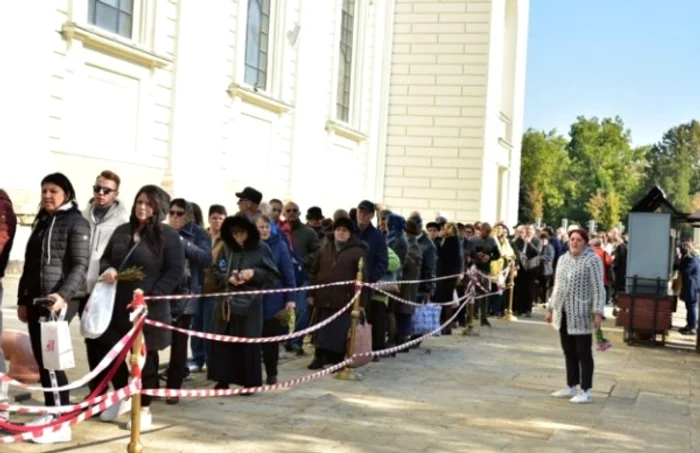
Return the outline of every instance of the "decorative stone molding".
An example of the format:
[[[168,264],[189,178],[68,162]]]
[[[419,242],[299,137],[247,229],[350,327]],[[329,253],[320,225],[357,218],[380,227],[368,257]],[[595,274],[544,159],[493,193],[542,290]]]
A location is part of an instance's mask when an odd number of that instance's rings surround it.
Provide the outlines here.
[[[262,93],[233,82],[227,89],[228,94],[233,98],[237,97],[248,103],[277,114],[283,114],[293,109],[293,105],[280,101]]]
[[[325,128],[327,131],[339,136],[355,142],[360,143],[364,142],[368,139],[367,135],[361,132],[351,128],[346,125],[329,119],[326,123]]]
[[[60,32],[64,40],[69,42],[75,40],[82,42],[84,47],[88,48],[132,62],[150,68],[164,68],[173,63],[172,59],[152,52],[144,49],[128,41],[107,33],[96,27],[76,24],[75,22],[67,22],[63,24]]]

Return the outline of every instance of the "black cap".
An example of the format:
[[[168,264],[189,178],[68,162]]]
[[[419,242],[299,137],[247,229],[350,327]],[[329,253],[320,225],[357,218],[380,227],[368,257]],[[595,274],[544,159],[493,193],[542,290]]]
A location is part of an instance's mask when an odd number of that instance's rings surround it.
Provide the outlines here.
[[[262,193],[255,189],[251,187],[245,187],[242,192],[235,193],[236,197],[240,199],[245,199],[250,201],[255,204],[260,204],[263,197]]]
[[[334,231],[338,228],[342,227],[347,229],[350,233],[353,233],[354,229],[354,225],[352,221],[348,218],[344,217],[342,217],[338,219],[333,223],[333,231]]]
[[[362,209],[369,212],[373,214],[375,213],[375,204],[372,202],[368,200],[362,200],[358,205],[358,209]]]
[[[323,220],[324,216],[320,207],[314,206],[307,210],[306,219],[309,220]]]

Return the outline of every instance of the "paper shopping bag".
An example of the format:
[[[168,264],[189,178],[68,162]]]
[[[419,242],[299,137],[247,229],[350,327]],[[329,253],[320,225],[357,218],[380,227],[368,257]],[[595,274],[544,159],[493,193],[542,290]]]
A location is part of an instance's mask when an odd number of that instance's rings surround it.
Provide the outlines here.
[[[93,339],[99,338],[107,329],[111,321],[113,312],[116,294],[116,283],[97,282],[89,298],[81,317],[81,334],[84,338]]]
[[[74,357],[68,322],[61,320],[49,319],[51,320],[41,322],[41,330],[42,356],[44,368],[51,371],[71,369],[75,367]]]

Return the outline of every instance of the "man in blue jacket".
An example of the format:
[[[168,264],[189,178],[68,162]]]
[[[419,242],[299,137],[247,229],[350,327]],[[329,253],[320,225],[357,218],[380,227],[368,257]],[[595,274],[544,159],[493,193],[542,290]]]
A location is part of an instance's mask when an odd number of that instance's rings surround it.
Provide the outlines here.
[[[371,201],[365,200],[359,203],[357,210],[357,234],[360,240],[364,241],[368,246],[364,262],[367,278],[370,283],[376,283],[386,274],[388,266],[388,251],[385,237],[371,222],[375,215],[375,205]],[[371,291],[365,288],[369,296],[365,299],[370,301],[368,316],[370,324],[377,325],[387,325],[387,307],[384,302],[371,300]]]

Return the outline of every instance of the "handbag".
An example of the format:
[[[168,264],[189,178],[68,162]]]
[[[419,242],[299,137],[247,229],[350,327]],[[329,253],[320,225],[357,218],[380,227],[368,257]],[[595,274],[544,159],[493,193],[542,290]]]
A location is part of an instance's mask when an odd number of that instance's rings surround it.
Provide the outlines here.
[[[116,296],[117,284],[98,281],[92,291],[81,316],[81,334],[84,338],[91,339],[96,339],[103,335],[110,323],[112,318]],[[122,270],[128,260],[140,243],[136,242],[130,249],[122,261],[117,270],[118,272]]]
[[[48,320],[40,322],[42,359],[45,370],[53,371],[70,369],[75,367],[75,362],[68,322],[63,319],[65,311],[62,311],[61,315],[57,316],[53,311]]]
[[[440,326],[440,317],[442,306],[428,302],[416,308],[412,317],[409,329],[410,335],[424,335],[437,330],[436,336],[439,336],[441,332],[438,330]]]
[[[238,316],[246,316],[248,313],[254,297],[254,295],[234,295],[236,294],[226,297],[226,304],[228,307],[229,313]],[[228,264],[226,274],[225,273],[227,280],[230,276],[233,256],[232,252],[229,256]]]
[[[367,322],[366,317],[363,312],[356,326],[354,344],[354,354],[367,354],[365,355],[355,355],[349,367],[354,368],[358,368],[366,365],[372,361],[373,356],[367,353],[372,352],[372,326]],[[348,341],[350,341],[350,332],[348,332]]]

